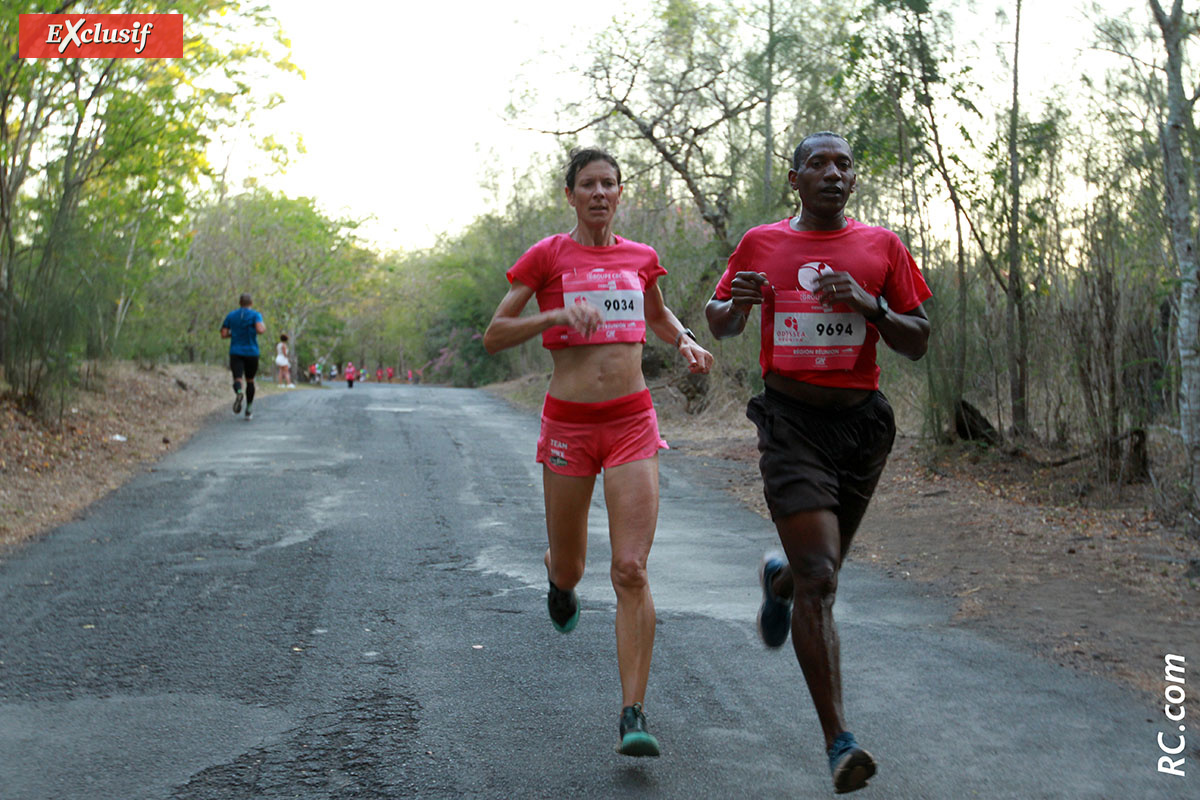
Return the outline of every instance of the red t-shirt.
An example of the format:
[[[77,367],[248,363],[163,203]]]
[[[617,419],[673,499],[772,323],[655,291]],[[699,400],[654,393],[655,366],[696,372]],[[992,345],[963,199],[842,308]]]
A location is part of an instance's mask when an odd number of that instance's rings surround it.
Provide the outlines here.
[[[887,229],[866,225],[848,218],[846,227],[837,231],[794,231],[789,219],[753,228],[743,236],[715,290],[715,298],[727,301],[731,296],[731,283],[737,272],[750,271],[767,274],[769,285],[765,287],[761,324],[760,363],[764,377],[770,371],[801,382],[832,387],[878,389],[879,368],[876,362],[877,329],[842,303],[823,310],[808,291],[811,279],[825,269],[849,272],[870,295],[883,295],[891,309],[899,314],[911,311],[932,295],[910,253],[896,235]]]
[[[614,246],[590,247],[581,245],[566,234],[556,234],[533,245],[505,274],[510,283],[519,282],[535,291],[539,310],[544,311],[564,307],[564,277],[570,285],[566,291],[574,297],[586,296],[589,301],[599,304],[606,315],[606,323],[587,341],[566,326],[553,326],[542,333],[542,343],[546,349],[559,349],[577,344],[601,344],[617,341],[645,341],[645,328],[641,295],[667,272],[660,264],[655,250],[647,245],[616,237]]]

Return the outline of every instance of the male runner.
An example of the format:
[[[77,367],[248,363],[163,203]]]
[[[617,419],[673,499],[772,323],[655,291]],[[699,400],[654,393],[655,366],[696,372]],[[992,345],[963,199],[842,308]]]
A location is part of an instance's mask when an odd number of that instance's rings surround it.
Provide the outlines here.
[[[762,305],[760,359],[766,391],[750,400],[746,414],[757,425],[764,494],[786,556],[767,554],[759,571],[764,597],[757,624],[767,647],[780,648],[791,631],[795,651],[821,723],[836,793],[861,789],[876,770],[875,762],[846,729],[842,701],[838,638],[832,614],[839,571],[891,450],[895,432],[892,409],[878,389],[876,342],[881,338],[890,348],[915,361],[925,353],[931,328],[921,305],[931,294],[910,254],[894,233],[847,218],[843,211],[856,182],[853,157],[846,139],[828,131],[807,136],[796,149],[788,180],[803,202],[798,216],[748,230],[735,251],[705,310],[711,331],[718,339],[741,334],[754,305]]]
[[[220,330],[221,337],[230,339],[230,367],[232,372],[235,397],[232,413],[237,414],[243,409],[242,377],[246,379],[245,406],[245,420],[252,419],[252,405],[255,395],[255,377],[260,353],[256,336],[265,332],[265,325],[261,314],[252,308],[253,302],[250,293],[243,293],[240,297],[240,306],[225,317]]]

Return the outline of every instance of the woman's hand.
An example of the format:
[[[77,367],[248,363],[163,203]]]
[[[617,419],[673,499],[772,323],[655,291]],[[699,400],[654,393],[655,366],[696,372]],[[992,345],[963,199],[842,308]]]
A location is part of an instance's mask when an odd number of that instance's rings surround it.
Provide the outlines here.
[[[683,334],[679,347],[679,351],[687,362],[690,371],[694,374],[707,374],[714,363],[714,357],[706,350],[688,336]]]
[[[562,309],[558,319],[558,324],[567,326],[578,332],[585,338],[590,338],[604,322],[604,316],[600,309],[584,299]]]

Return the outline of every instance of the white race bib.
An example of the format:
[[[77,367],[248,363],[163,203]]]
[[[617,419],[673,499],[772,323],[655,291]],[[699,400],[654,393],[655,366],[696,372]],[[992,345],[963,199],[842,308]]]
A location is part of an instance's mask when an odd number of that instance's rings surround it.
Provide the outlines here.
[[[644,292],[637,270],[614,270],[596,269],[588,272],[564,275],[562,279],[564,305],[586,302],[599,309],[604,316],[604,322],[590,338],[585,338],[575,330],[570,330],[567,337],[567,344],[595,344],[613,342],[641,342],[645,339]]]
[[[840,369],[848,370],[854,367],[866,338],[867,324],[863,315],[855,312],[826,309],[811,292],[782,290],[774,292],[773,301],[762,316],[764,345],[770,343],[769,364],[780,371]],[[835,308],[845,309],[845,305],[839,304]]]

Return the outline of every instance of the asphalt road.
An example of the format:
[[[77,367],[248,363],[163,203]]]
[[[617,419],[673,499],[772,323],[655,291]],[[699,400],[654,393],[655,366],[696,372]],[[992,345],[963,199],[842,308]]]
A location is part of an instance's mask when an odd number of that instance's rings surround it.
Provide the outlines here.
[[[660,759],[628,759],[615,754],[619,705],[606,525],[600,490],[596,494],[581,623],[569,637],[554,632],[545,614],[540,468],[532,462],[537,421],[482,392],[428,387],[339,385],[263,398],[249,424],[230,415],[210,424],[178,451],[68,524],[0,562],[0,797],[5,800],[265,798],[638,798],[822,797],[832,793],[818,725],[790,647],[768,652],[754,634],[757,560],[775,539],[769,525],[719,492],[710,467],[676,449],[661,456],[661,522],[649,568],[660,622],[646,709],[665,752]],[[1157,773],[1159,732],[1175,735],[1160,705],[1120,688],[1023,655],[949,623],[950,606],[852,561],[843,572],[838,603],[848,715],[856,735],[881,765],[863,798],[1200,798],[1200,706],[1188,699],[1186,778]],[[1162,654],[1147,654],[1148,668],[1162,670]]]

